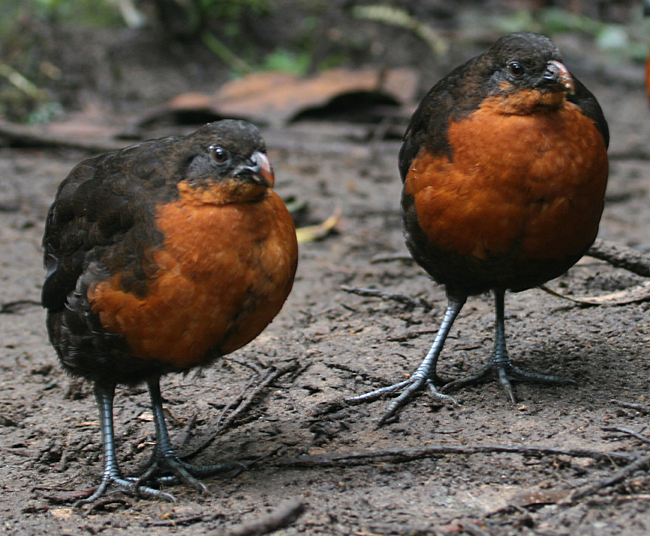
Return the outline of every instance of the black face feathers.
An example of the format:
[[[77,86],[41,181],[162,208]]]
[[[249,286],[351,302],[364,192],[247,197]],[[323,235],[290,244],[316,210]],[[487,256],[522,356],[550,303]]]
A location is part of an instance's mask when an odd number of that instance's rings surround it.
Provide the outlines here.
[[[265,145],[257,127],[245,121],[229,120],[224,120],[208,124],[186,138],[187,145],[185,158],[187,163],[187,167],[184,173],[179,177],[192,183],[218,180],[237,177],[241,169],[255,168],[258,158],[258,153],[265,153]]]
[[[233,120],[224,120],[216,122],[209,123],[186,138],[192,142],[192,146],[196,148],[197,152],[202,149],[208,150],[211,147],[221,147],[229,152],[233,157],[241,159],[246,159],[256,151],[265,152],[265,145],[263,140],[257,127],[250,123],[245,121]]]
[[[512,33],[504,36],[495,41],[483,56],[497,65],[504,65],[509,61],[516,60],[528,62],[534,65],[542,65],[551,60],[562,61],[559,49],[545,36],[533,33]]]
[[[517,33],[507,35],[496,41],[479,59],[477,67],[482,77],[488,80],[486,86],[487,94],[491,95],[508,90],[513,91],[528,89],[537,89],[541,91],[573,91],[570,74],[562,64],[562,58],[558,49],[546,36],[530,33]]]

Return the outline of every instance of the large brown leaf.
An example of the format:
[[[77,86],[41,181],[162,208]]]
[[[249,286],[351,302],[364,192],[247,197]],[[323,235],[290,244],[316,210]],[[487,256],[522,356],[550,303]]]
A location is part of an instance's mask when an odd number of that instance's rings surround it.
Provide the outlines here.
[[[303,78],[283,72],[260,72],[226,83],[214,94],[190,93],[182,94],[171,100],[163,110],[158,110],[147,116],[142,122],[147,123],[169,116],[181,117],[205,115],[207,120],[225,117],[240,118],[275,126],[285,124],[306,112],[323,109],[335,100],[347,96],[356,96],[347,102],[353,113],[364,107],[364,95],[369,105],[380,102],[398,105],[411,103],[417,91],[418,76],[415,71],[407,68],[383,71],[369,68],[356,71],[333,69],[309,78]],[[345,108],[338,107],[337,113],[346,113]]]

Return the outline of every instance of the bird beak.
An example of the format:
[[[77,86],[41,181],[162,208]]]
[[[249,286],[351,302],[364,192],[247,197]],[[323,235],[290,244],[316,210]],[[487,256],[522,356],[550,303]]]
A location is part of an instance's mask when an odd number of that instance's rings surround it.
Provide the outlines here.
[[[254,183],[267,187],[272,187],[274,184],[274,174],[272,166],[267,155],[257,150],[252,156],[249,164],[243,165],[239,167],[235,170],[235,177],[246,179]]]
[[[572,76],[569,71],[561,62],[554,60],[550,60],[547,64],[547,69],[543,79],[555,82],[561,85],[570,94],[575,94],[575,84]]]

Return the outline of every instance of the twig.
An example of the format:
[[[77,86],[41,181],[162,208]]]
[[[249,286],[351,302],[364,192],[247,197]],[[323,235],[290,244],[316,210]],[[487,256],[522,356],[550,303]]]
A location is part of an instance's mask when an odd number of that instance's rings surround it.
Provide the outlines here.
[[[40,88],[15,69],[6,63],[0,62],[0,76],[4,77],[13,85],[29,97],[35,100],[44,100],[47,96],[46,91]]]
[[[395,7],[383,5],[365,5],[354,7],[352,11],[354,17],[361,19],[376,21],[393,26],[400,27],[410,31],[428,45],[434,55],[439,56],[445,54],[449,48],[449,44],[448,40],[444,38],[434,29],[421,21],[404,10]]]
[[[393,293],[376,289],[361,288],[345,286],[340,287],[343,291],[365,297],[377,297],[386,300],[390,300],[405,304],[410,308],[421,307],[425,309],[425,311],[429,311],[433,308],[433,304],[422,298],[416,298],[400,293]]]
[[[360,465],[372,463],[378,459],[383,459],[395,463],[448,455],[470,455],[490,453],[505,453],[520,454],[526,456],[557,456],[561,455],[579,458],[590,458],[602,461],[620,461],[629,462],[635,460],[635,456],[627,453],[607,452],[584,449],[565,449],[554,447],[540,447],[520,445],[439,445],[416,449],[388,449],[319,455],[310,455],[281,459],[276,464],[280,466],[297,466],[302,467]]]
[[[650,277],[650,257],[632,248],[602,239],[597,239],[586,254],[597,259],[602,260],[615,267],[622,268],[644,277]],[[620,305],[644,301],[650,299],[650,281],[645,281],[640,284],[627,289],[602,296],[591,296],[575,298],[558,293],[542,284],[539,288],[552,295],[577,303],[585,305]]]
[[[95,491],[97,487],[81,490],[77,490],[71,491],[45,487],[34,487],[31,491],[38,497],[42,498],[53,504],[64,504],[72,502],[76,503],[80,500],[90,497]],[[58,493],[49,493],[51,492],[60,492]]]
[[[372,130],[369,142],[372,144],[376,144],[385,138],[386,134],[391,126],[392,124],[393,118],[388,116],[384,116],[379,122]]]
[[[371,380],[376,383],[385,383],[386,385],[390,385],[390,382],[386,378],[382,378],[376,375],[357,367],[352,366],[342,363],[337,363],[333,362],[324,364],[328,367],[338,369],[347,372],[349,372],[365,380]]]
[[[604,478],[584,487],[578,489],[567,498],[566,502],[573,502],[580,499],[597,492],[603,488],[611,486],[620,482],[630,475],[640,470],[647,470],[650,466],[650,456],[646,456],[636,460],[615,472],[614,474],[609,477]]]
[[[602,427],[602,430],[605,431],[618,432],[629,435],[636,438],[645,443],[650,444],[650,438],[640,433],[628,428],[622,427]]]
[[[176,435],[173,441],[174,447],[179,448],[183,447],[190,437],[190,433],[196,422],[197,418],[197,413],[195,412],[186,423],[180,433]]]
[[[624,290],[614,292],[606,295],[574,297],[562,294],[555,291],[544,285],[540,285],[538,288],[554,296],[576,303],[583,305],[596,305],[600,306],[607,305],[622,305],[644,301],[650,299],[650,279],[639,284]]]
[[[198,446],[193,448],[189,453],[183,453],[182,458],[186,459],[195,456],[209,446],[214,440],[218,436],[231,426],[234,421],[251,406],[253,401],[257,396],[261,392],[281,376],[298,369],[299,363],[295,361],[280,368],[269,371],[266,376],[248,395],[241,394],[223,410],[216,420],[208,425],[208,429],[213,429],[209,436],[202,441]],[[236,409],[222,422],[223,417],[228,410],[236,404],[238,404]]]
[[[250,74],[254,69],[234,53],[212,33],[208,31],[204,31],[201,35],[202,42],[220,59],[232,69],[242,74]]]
[[[470,521],[470,522],[463,523],[462,527],[464,531],[468,533],[472,536],[490,536],[490,533],[482,529],[476,524]]]
[[[424,335],[429,335],[437,332],[437,330],[422,330],[420,331],[408,332],[401,336],[387,337],[386,341],[397,342],[404,342],[413,339],[418,338]]]
[[[416,262],[410,255],[402,253],[396,253],[394,254],[379,254],[374,256],[370,259],[370,263],[373,264],[379,263],[400,261],[410,263]]]
[[[30,458],[35,456],[35,452],[27,449],[21,448],[4,447],[0,447],[0,451],[10,453],[14,455],[23,457]]]
[[[176,519],[169,519],[157,521],[149,521],[145,526],[158,527],[173,527],[190,525],[201,522],[206,522],[214,519],[218,516],[214,515],[206,517],[202,514],[198,514],[196,515],[188,516]]]
[[[138,10],[134,4],[134,0],[116,0],[117,6],[124,21],[128,28],[133,29],[140,29],[146,26],[147,22],[147,17],[142,12]]]
[[[260,536],[271,533],[283,528],[287,527],[293,523],[301,516],[305,509],[305,504],[302,500],[294,498],[287,501],[271,512],[255,520],[249,522],[234,526],[228,529],[221,529],[208,534],[214,536]]]
[[[641,147],[638,147],[629,149],[609,152],[608,155],[610,161],[616,160],[620,161],[635,160],[650,160],[650,152]]]
[[[234,358],[230,356],[226,356],[221,358],[228,362],[233,362],[250,369],[259,375],[263,374],[264,372],[263,368],[254,363],[241,360]]]
[[[28,299],[23,300],[18,300],[11,302],[6,302],[0,306],[0,314],[14,314],[19,312],[32,306],[41,306],[40,301]]]
[[[637,411],[645,415],[650,413],[650,408],[645,405],[635,403],[613,400],[611,402],[625,408],[632,409]]]
[[[221,421],[228,411],[232,408],[241,404],[245,394],[254,384],[256,380],[251,380],[241,393],[227,404],[215,420],[210,423],[207,428],[213,430],[212,434],[206,438],[199,445],[188,452],[182,454],[181,459],[188,459],[196,455],[203,450],[215,439],[217,435],[225,430],[225,426],[221,428]]]
[[[632,248],[613,242],[598,238],[587,252],[587,255],[607,262],[613,266],[623,268],[638,275],[645,277],[650,277],[650,256],[644,254]]]

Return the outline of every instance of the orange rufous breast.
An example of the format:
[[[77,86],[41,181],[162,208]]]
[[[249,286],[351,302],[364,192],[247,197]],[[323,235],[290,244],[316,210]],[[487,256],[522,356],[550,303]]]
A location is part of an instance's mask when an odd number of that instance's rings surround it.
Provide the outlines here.
[[[562,259],[579,253],[595,239],[603,206],[608,173],[608,159],[604,141],[592,120],[582,114],[578,107],[568,102],[557,111],[518,115],[499,113],[500,103],[486,99],[478,110],[466,119],[449,124],[448,139],[453,151],[451,159],[446,156],[432,157],[424,146],[411,164],[405,182],[405,193],[414,198],[419,224],[429,241],[442,251],[450,251],[480,259],[512,253],[517,248],[519,260]]]
[[[90,289],[89,294],[93,310],[107,330],[125,336],[134,356],[162,361],[175,367],[184,368],[201,364],[209,352],[224,355],[237,349],[254,339],[271,321],[280,310],[291,289],[297,261],[297,242],[292,220],[281,199],[271,189],[257,202],[224,204],[198,203],[197,197],[179,187],[181,200],[158,207],[156,224],[164,236],[163,247],[151,251],[158,270],[149,282],[147,295],[141,299],[121,289],[119,273]]]

